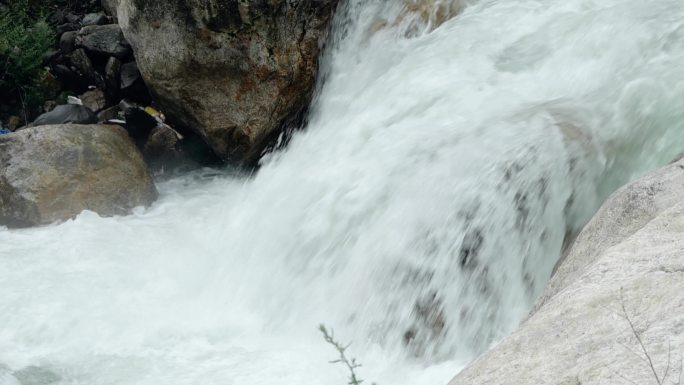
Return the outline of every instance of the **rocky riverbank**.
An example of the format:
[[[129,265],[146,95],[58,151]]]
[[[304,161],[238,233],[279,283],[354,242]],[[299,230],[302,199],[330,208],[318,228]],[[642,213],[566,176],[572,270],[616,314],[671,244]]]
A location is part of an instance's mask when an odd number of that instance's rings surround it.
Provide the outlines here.
[[[244,2],[211,2],[202,8],[190,2],[164,1],[154,3],[110,0],[72,8],[49,7],[49,18],[57,44],[43,55],[44,69],[41,90],[46,99],[38,108],[26,108],[20,88],[15,99],[4,101],[0,143],[9,149],[3,158],[6,173],[20,169],[22,178],[41,181],[40,170],[59,166],[60,156],[51,157],[44,166],[23,149],[30,147],[36,153],[54,151],[50,140],[31,142],[48,131],[68,159],[79,159],[62,179],[92,171],[93,150],[108,143],[89,143],[120,132],[117,126],[88,126],[102,134],[95,135],[82,128],[75,130],[73,124],[117,124],[125,128],[129,135],[126,152],[103,151],[96,158],[125,167],[138,167],[139,153],[153,170],[164,170],[179,164],[204,164],[217,161],[253,167],[264,153],[286,142],[290,131],[300,127],[312,94],[317,73],[319,56],[337,0],[251,5]],[[133,206],[114,202],[124,192],[109,188],[90,188],[79,178],[64,181],[64,186],[49,184],[50,197],[60,201],[70,201],[78,198],[82,186],[103,201],[109,200],[122,210],[110,210],[103,205],[79,204],[52,209],[33,199],[47,187],[40,183],[28,186],[5,174],[0,185],[0,225],[39,224],[70,217],[85,208],[106,215],[122,213]],[[39,214],[27,214],[26,201],[40,206]],[[14,8],[6,7],[3,20],[7,19]],[[129,201],[148,205],[153,199]],[[68,149],[77,142],[88,145]]]

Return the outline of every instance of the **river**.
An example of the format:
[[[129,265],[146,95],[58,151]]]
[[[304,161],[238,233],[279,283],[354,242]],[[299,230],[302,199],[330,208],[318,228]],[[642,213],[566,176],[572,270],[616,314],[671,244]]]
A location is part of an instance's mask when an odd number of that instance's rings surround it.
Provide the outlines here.
[[[471,360],[517,328],[542,290],[563,250],[611,192],[634,177],[667,162],[684,150],[684,8],[682,0],[482,0],[476,1],[348,0],[338,13],[322,61],[321,75],[306,128],[294,136],[287,149],[267,156],[256,174],[244,175],[226,170],[198,170],[159,183],[160,199],[153,206],[126,217],[102,218],[88,211],[65,223],[25,230],[0,229],[0,384],[86,384],[187,385],[191,384],[258,385],[346,384],[346,370],[330,362],[337,352],[324,342],[317,325],[328,325],[342,343],[353,342],[347,353],[360,361],[359,377],[383,385],[443,385]]]

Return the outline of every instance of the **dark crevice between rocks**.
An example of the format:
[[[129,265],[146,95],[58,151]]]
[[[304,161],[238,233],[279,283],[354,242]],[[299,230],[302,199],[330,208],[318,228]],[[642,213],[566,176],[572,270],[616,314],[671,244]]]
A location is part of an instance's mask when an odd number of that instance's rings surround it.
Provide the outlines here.
[[[208,16],[203,20],[205,24],[211,31],[218,32],[229,32],[240,28],[242,24],[242,20],[240,14],[238,0],[225,0],[224,2],[212,4],[216,7],[207,7]]]
[[[158,169],[160,165],[167,169],[183,171],[201,167],[222,168],[226,165],[207,144],[200,135],[193,130],[181,125],[174,126],[174,129],[183,135],[184,139],[178,142],[177,150],[180,156],[171,158],[162,156],[155,159],[147,159],[153,169]]]
[[[253,150],[247,153],[243,166],[249,169],[258,169],[260,159],[268,153],[284,150],[288,145],[294,135],[298,132],[303,130],[308,124],[308,115],[310,102],[304,103],[304,105],[281,121],[277,129],[272,132],[261,140],[258,145],[253,146]]]

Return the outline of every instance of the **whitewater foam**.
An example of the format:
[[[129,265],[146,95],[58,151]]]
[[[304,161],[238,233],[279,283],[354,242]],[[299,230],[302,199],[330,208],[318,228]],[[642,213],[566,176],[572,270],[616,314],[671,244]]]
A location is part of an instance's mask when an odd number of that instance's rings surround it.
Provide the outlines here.
[[[346,382],[344,369],[327,363],[336,355],[316,331],[319,322],[335,328],[341,341],[355,341],[349,351],[364,364],[360,377],[383,384],[425,385],[446,382],[467,362],[514,329],[542,290],[567,238],[582,227],[608,193],[638,174],[668,161],[684,148],[684,66],[684,4],[677,0],[631,1],[605,0],[501,1],[457,2],[461,13],[449,19],[407,13],[401,2],[349,0],[336,19],[307,128],[293,138],[287,150],[267,156],[258,174],[248,177],[203,170],[160,183],[161,198],[152,208],[119,218],[102,218],[87,212],[66,223],[27,230],[0,230],[0,364],[0,380],[12,377],[11,372],[34,365],[58,374],[62,384],[309,384]]]

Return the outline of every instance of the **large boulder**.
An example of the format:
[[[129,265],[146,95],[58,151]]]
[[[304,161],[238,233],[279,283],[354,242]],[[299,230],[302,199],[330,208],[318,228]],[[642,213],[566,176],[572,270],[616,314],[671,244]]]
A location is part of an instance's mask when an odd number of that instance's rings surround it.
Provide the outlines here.
[[[260,1],[223,0],[161,0],[157,1],[119,0],[117,9],[118,19],[126,38],[132,46],[143,78],[166,114],[188,127],[195,129],[220,157],[229,161],[251,162],[257,159],[271,138],[275,137],[282,124],[307,107],[314,87],[321,44],[338,0]]]
[[[154,184],[143,158],[122,127],[117,126],[97,125],[75,125],[70,124],[35,127],[0,136],[0,225],[15,227],[33,226],[71,218],[85,210],[90,210],[104,216],[125,215],[134,207],[150,205],[156,198],[157,194]]]
[[[579,236],[556,272],[534,311],[516,332],[461,372],[450,384],[522,384],[587,385],[631,383],[642,384],[652,383],[675,384],[683,373],[681,364],[684,351],[684,161],[679,160],[634,182],[613,194]]]

